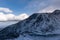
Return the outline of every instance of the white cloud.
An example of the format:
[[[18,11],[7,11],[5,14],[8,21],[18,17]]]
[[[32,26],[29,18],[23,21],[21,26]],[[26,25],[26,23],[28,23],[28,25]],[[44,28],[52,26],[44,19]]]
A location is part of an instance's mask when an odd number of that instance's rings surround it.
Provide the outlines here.
[[[10,21],[14,20],[12,21],[19,20],[23,20],[29,17],[28,15],[24,13],[17,16],[13,14],[5,14],[2,12],[0,12],[0,21]]]
[[[8,8],[6,8],[0,7],[0,11],[7,13],[12,13],[13,11]]]
[[[5,15],[4,16],[3,12],[0,12],[0,21],[7,21],[7,19]]]
[[[15,17],[15,19],[20,20],[21,20],[25,19],[29,17],[26,13],[22,13],[24,14],[21,14]]]
[[[8,20],[15,20],[15,15],[13,14],[7,14],[5,15]]]
[[[49,4],[49,5],[44,8],[39,10],[38,12],[41,12],[39,13],[44,12],[42,13],[47,12],[53,12],[53,11],[58,9],[59,11],[60,9],[60,0],[50,0],[46,1],[50,3]],[[47,4],[48,4],[48,3],[44,3]]]
[[[55,10],[60,9],[52,6],[48,6],[50,7],[47,7],[41,10],[39,10],[39,13],[50,13],[54,11]]]
[[[13,11],[8,8],[6,8],[0,7],[0,21],[10,21],[14,20],[12,21],[17,20],[23,20],[29,17],[26,13],[22,13],[22,14],[15,16],[17,15],[12,14]],[[6,14],[5,15],[5,13],[6,13]]]

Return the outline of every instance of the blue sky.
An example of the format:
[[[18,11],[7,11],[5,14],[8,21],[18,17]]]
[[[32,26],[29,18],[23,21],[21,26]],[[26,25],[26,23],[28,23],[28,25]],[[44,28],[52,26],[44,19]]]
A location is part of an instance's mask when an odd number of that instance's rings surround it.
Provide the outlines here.
[[[30,15],[31,14],[37,12],[45,11],[49,10],[50,11],[55,9],[59,9],[60,7],[59,3],[60,5],[60,0],[0,0],[0,7],[5,8],[7,8],[13,11],[13,14],[18,15],[19,14],[26,13]]]
[[[5,7],[10,9],[13,10],[15,14],[20,13],[24,13],[25,11],[24,12],[24,7],[28,5],[28,3],[32,0],[0,0],[0,7]]]

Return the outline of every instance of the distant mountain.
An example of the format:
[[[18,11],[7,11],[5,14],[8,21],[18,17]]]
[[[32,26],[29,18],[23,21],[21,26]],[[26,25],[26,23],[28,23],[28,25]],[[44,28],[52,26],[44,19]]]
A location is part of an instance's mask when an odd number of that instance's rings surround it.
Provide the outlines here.
[[[17,23],[13,25],[11,25],[5,28],[1,31],[0,32],[0,38],[1,40],[10,39],[18,38],[20,35],[24,35],[27,34],[31,36],[40,36],[45,37],[56,36],[60,36],[60,10],[55,10],[54,12],[50,13],[35,13],[28,18]],[[37,38],[37,40],[38,40],[38,39]]]

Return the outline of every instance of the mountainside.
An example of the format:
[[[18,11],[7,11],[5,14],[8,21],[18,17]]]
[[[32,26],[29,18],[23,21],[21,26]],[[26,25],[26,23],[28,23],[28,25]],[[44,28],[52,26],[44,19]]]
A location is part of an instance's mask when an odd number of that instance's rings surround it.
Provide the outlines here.
[[[27,34],[31,36],[38,36],[47,37],[56,36],[60,36],[60,10],[55,10],[54,12],[50,13],[35,13],[28,18],[19,22],[16,24],[9,26],[5,28],[1,31],[0,32],[0,38],[1,40],[10,39],[18,38],[20,35],[24,35]]]

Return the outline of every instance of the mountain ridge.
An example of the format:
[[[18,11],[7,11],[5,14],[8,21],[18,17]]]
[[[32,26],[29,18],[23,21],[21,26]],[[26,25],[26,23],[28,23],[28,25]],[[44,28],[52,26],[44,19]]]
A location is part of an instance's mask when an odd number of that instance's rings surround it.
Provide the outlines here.
[[[60,31],[59,33],[60,29],[60,26],[59,28],[60,24],[60,18],[59,20],[60,14],[60,10],[55,10],[54,12],[50,13],[35,13],[26,19],[19,22],[18,23],[7,27],[1,31],[0,32],[0,39],[11,39],[19,37],[19,35],[30,34],[28,35],[32,35],[35,36],[33,35],[40,36],[46,36],[44,37],[49,36],[60,35]]]

